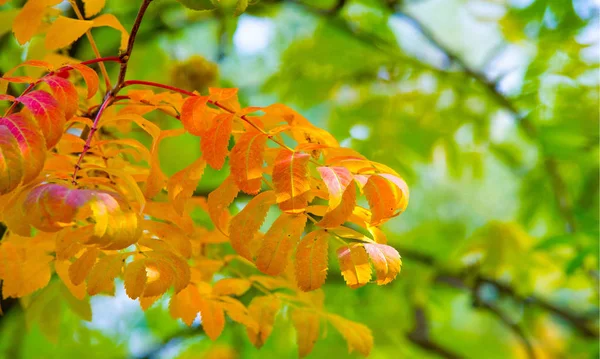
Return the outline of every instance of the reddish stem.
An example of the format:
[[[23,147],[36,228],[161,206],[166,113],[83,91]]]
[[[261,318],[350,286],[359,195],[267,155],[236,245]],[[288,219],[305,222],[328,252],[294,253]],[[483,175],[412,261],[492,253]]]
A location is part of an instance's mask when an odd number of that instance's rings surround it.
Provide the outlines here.
[[[104,100],[94,119],[93,124],[88,135],[82,151],[74,168],[74,171],[72,177],[72,184],[77,186],[77,174],[81,167],[81,163],[85,155],[91,147],[91,142],[94,135],[98,128],[98,123],[104,111],[108,106],[111,102],[111,96],[107,95]]]
[[[115,62],[120,63],[122,62],[120,57],[116,56],[111,56],[109,57],[105,57],[87,60],[80,63],[82,65],[88,65],[97,63],[102,62]]]
[[[192,92],[187,91],[183,89],[159,83],[149,81],[137,80],[128,80],[123,83],[123,87],[134,85],[142,85],[160,88],[187,95],[188,96],[198,96],[198,95]]]

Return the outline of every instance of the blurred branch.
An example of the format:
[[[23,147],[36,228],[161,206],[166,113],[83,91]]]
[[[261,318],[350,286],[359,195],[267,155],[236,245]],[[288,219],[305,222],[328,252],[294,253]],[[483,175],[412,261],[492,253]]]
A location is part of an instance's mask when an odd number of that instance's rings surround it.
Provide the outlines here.
[[[482,298],[480,294],[480,290],[486,283],[479,281],[473,289],[473,298],[475,306],[486,310],[492,314],[514,333],[519,338],[526,350],[528,357],[532,359],[535,359],[536,357],[532,344],[522,328],[503,312],[494,304]]]
[[[161,355],[163,350],[181,340],[197,335],[204,333],[202,326],[198,326],[193,328],[187,327],[183,328],[161,339],[161,341],[153,347],[139,356],[134,356],[134,358],[139,359],[151,359],[164,357]]]
[[[411,342],[432,353],[434,353],[444,358],[453,359],[461,358],[462,357],[444,348],[432,341],[431,341],[429,333],[429,325],[424,308],[417,306],[414,313],[415,326],[412,332],[408,333],[407,337]]]
[[[466,75],[478,82],[499,105],[512,113],[524,132],[532,141],[537,142],[537,128],[531,119],[524,114],[513,104],[511,100],[499,91],[497,83],[489,80],[481,73],[469,66],[461,57],[446,46],[438,39],[434,33],[427,28],[416,18],[404,12],[396,12],[396,14],[409,22],[417,30],[435,47],[440,51],[445,54],[449,61],[459,66]],[[572,210],[571,202],[567,192],[566,184],[559,172],[557,160],[551,156],[543,154],[543,146],[540,145],[541,152],[544,157],[543,161],[546,171],[549,176],[556,201],[561,215],[565,221],[567,232],[574,232],[576,229],[576,222]]]
[[[468,291],[475,293],[476,286],[483,284],[487,284],[491,285],[497,289],[499,293],[512,298],[514,300],[523,303],[533,304],[546,311],[564,320],[574,329],[586,338],[598,338],[598,329],[594,327],[593,322],[597,317],[597,314],[587,316],[569,311],[533,294],[528,296],[524,296],[518,293],[515,289],[508,285],[491,278],[478,274],[475,277],[475,281],[471,280],[472,274],[465,272],[452,272],[451,270],[445,269],[432,257],[428,255],[410,250],[400,248],[399,251],[405,259],[412,260],[437,269],[437,273],[436,282],[448,285],[455,288]]]

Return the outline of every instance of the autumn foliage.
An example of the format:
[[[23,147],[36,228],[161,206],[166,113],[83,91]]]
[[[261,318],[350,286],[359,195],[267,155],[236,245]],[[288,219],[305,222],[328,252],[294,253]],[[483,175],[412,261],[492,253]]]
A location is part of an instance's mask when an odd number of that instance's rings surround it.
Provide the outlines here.
[[[243,107],[238,101],[236,88],[213,88],[202,94],[147,81],[124,80],[137,29],[150,2],[145,0],[130,35],[112,14],[99,15],[104,1],[87,0],[80,19],[61,16],[57,0],[28,0],[18,14],[13,27],[15,38],[23,45],[35,36],[44,36],[47,49],[65,48],[95,27],[108,26],[120,31],[122,54],[112,57],[101,57],[82,62],[56,54],[45,59],[26,61],[0,78],[0,100],[9,102],[8,109],[0,118],[0,219],[8,228],[0,244],[0,277],[3,297],[40,299],[54,272],[67,289],[63,295],[81,301],[98,294],[115,294],[115,278],[122,278],[127,295],[147,309],[164,294],[170,296],[170,314],[190,325],[200,312],[204,332],[213,340],[220,336],[228,318],[246,327],[249,340],[258,348],[269,338],[276,314],[286,306],[297,331],[300,357],[309,353],[326,321],[344,336],[350,349],[368,355],[373,339],[368,328],[324,311],[321,287],[326,281],[331,252],[336,256],[346,285],[355,289],[372,282],[382,285],[390,283],[401,270],[400,254],[388,244],[380,226],[406,209],[410,193],[402,177],[388,166],[370,161],[351,149],[340,147],[336,139],[282,103],[264,107]],[[201,157],[169,178],[161,171],[158,153],[162,140],[188,133],[201,138]],[[207,167],[230,172],[230,176],[205,198],[194,193]],[[152,111],[181,120],[181,128],[164,130],[147,118]],[[199,210],[213,221],[210,228],[197,224],[191,215]],[[113,86],[104,69],[112,62],[121,67]],[[134,131],[144,131],[152,140],[148,147],[129,135]],[[236,298],[251,290],[257,293],[247,306]],[[267,214],[277,208],[279,215],[267,229],[264,225]],[[27,85],[18,97],[7,93],[8,86]],[[237,213],[232,203],[240,197],[245,206]],[[104,91],[96,67],[103,73]]]

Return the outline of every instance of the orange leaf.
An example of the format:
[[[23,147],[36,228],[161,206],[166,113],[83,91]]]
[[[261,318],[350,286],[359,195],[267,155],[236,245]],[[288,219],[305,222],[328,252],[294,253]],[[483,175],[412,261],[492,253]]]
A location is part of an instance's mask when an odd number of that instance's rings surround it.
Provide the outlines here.
[[[214,300],[210,300],[202,298],[200,298],[199,305],[198,307],[201,314],[202,324],[204,330],[211,340],[216,340],[221,334],[224,328],[225,324],[224,310],[220,302]]]
[[[86,286],[84,282],[78,285],[73,284],[69,276],[68,271],[69,267],[71,263],[65,260],[56,260],[54,264],[55,270],[59,277],[74,297],[80,300],[84,299],[86,295]]]
[[[230,237],[230,241],[233,248],[239,255],[249,260],[253,260],[249,248],[249,242],[259,230],[266,217],[269,208],[275,201],[275,195],[273,191],[268,191],[260,194],[255,197],[235,216],[231,219],[229,229]]]
[[[126,293],[131,299],[135,299],[141,296],[148,280],[145,262],[142,258],[141,260],[137,260],[128,264],[124,272],[124,284]]]
[[[88,92],[87,93],[87,98],[89,99],[94,96],[98,89],[99,83],[99,79],[97,73],[86,65],[78,64],[70,64],[65,67],[70,68],[77,70],[80,73],[86,84]]]
[[[208,195],[208,211],[212,221],[219,230],[227,235],[228,229],[229,213],[228,208],[237,196],[239,191],[232,177],[230,176]]]
[[[214,102],[224,106],[229,110],[236,112],[240,110],[240,105],[237,98],[238,88],[209,88],[209,94],[210,100]]]
[[[352,288],[358,288],[368,283],[371,277],[371,269],[368,256],[363,246],[359,244],[351,244],[349,245],[340,247],[337,251],[338,258],[340,265],[340,269],[347,285]]]
[[[90,272],[95,263],[98,256],[100,252],[97,248],[91,247],[86,250],[69,268],[69,276],[71,280],[74,285],[78,285],[82,283]]]
[[[378,225],[383,223],[391,218],[400,214],[406,207],[408,200],[402,189],[382,175],[371,175],[363,188],[364,193],[372,212],[371,225]]]
[[[320,288],[325,281],[327,275],[328,263],[328,244],[329,234],[324,230],[319,230],[308,233],[299,243],[296,252],[295,263],[295,270],[297,283],[299,288],[304,291],[311,291]]]
[[[353,179],[352,175],[348,169],[344,167],[318,167],[317,169],[327,187],[329,195],[329,208],[333,209],[339,206],[342,201],[342,196],[346,190],[347,187],[352,183]]]
[[[199,158],[188,167],[176,173],[168,180],[167,187],[169,199],[178,214],[183,215],[185,204],[188,199],[192,196],[204,172],[206,165],[205,159]]]
[[[275,221],[265,235],[257,255],[256,264],[257,268],[263,272],[270,275],[280,275],[286,268],[292,251],[300,238],[305,226],[307,218],[305,215],[290,215],[283,212]]]
[[[48,84],[55,98],[65,114],[66,121],[70,119],[74,116],[78,109],[78,96],[77,91],[73,84],[66,79],[56,76],[48,76],[43,78],[43,81]]]
[[[71,44],[82,36],[93,26],[94,22],[86,20],[81,20],[69,18],[60,15],[51,25],[46,35],[45,44],[46,49],[50,50],[54,50],[69,46]]]
[[[53,147],[60,139],[63,133],[64,125],[66,121],[64,113],[55,99],[47,92],[40,90],[36,90],[17,98],[17,100],[25,105],[33,115],[37,122],[46,140],[46,147],[49,149]]]
[[[193,135],[200,136],[204,134],[204,133],[210,126],[213,115],[209,110],[207,106],[208,97],[204,96],[191,96],[186,99],[182,106],[181,115],[181,121],[185,129]]]
[[[103,292],[111,292],[114,288],[114,280],[121,272],[126,256],[119,254],[115,254],[113,255],[107,255],[101,258],[94,266],[88,276],[87,285],[87,291],[90,296]]]
[[[181,318],[186,325],[191,326],[197,316],[199,309],[199,303],[201,300],[200,294],[196,286],[190,283],[188,286],[178,293],[172,295],[169,305],[169,313],[174,319]]]
[[[203,157],[211,167],[218,170],[221,169],[224,164],[228,151],[229,140],[231,135],[233,120],[233,114],[223,113],[215,117],[213,121],[213,125],[208,129],[202,137],[201,143],[202,155]]]
[[[317,223],[320,226],[327,228],[333,228],[341,225],[348,220],[351,216],[353,212],[356,207],[356,190],[355,186],[352,182],[346,189],[343,194],[341,199],[341,203],[336,207],[328,210],[324,215],[321,221]]]
[[[231,152],[230,159],[231,173],[239,188],[246,193],[251,194],[255,194],[260,191],[262,179],[262,169],[264,150],[267,139],[266,135],[254,129],[250,129],[240,137]]]
[[[316,341],[317,341],[319,334],[319,327],[320,321],[319,314],[311,310],[300,308],[296,308],[291,312],[291,317],[296,333],[298,347],[299,353],[299,357],[302,358],[309,354],[312,350]]]
[[[260,348],[266,341],[272,331],[276,315],[280,308],[281,304],[278,298],[271,296],[259,296],[254,297],[248,308],[250,315],[258,324],[258,330],[255,328],[247,327],[247,333],[250,340],[255,347]]]
[[[369,243],[365,243],[364,247],[372,262],[376,272],[378,285],[384,285],[390,283],[397,275],[400,272],[402,263],[400,255],[393,247],[383,244]]]
[[[300,213],[304,211],[308,203],[308,194],[310,190],[310,184],[308,180],[308,169],[307,167],[310,155],[303,153],[290,151],[286,149],[282,149],[275,160],[275,164],[273,168],[273,183],[277,196],[277,202],[282,210],[291,213]]]

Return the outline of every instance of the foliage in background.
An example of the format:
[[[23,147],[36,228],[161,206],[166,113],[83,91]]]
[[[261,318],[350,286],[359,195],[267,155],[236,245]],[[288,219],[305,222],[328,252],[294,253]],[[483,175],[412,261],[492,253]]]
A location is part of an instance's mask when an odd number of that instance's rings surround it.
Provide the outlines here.
[[[322,1],[263,1],[252,3],[241,17],[232,17],[232,5],[205,12],[185,11],[174,2],[157,0],[139,34],[129,76],[185,87],[175,69],[198,61],[198,55],[218,64],[218,76],[211,66],[188,66],[185,73],[197,72],[195,89],[202,90],[218,77],[222,87],[239,87],[243,102],[263,106],[277,101],[289,104],[349,147],[378,162],[386,163],[404,176],[411,187],[411,206],[401,219],[385,224],[390,242],[403,256],[403,271],[396,281],[385,287],[365,286],[349,293],[338,275],[329,274],[324,308],[372,327],[375,344],[372,357],[598,357],[598,110],[598,7],[591,1],[370,0]],[[45,350],[57,358],[77,349],[89,351],[100,343],[116,357],[191,357],[196,355],[238,357],[295,355],[293,315],[283,310],[276,316],[273,334],[258,353],[247,344],[244,331],[228,327],[214,345],[199,330],[172,324],[166,302],[160,301],[142,315],[118,290],[116,299],[92,300],[94,319],[86,326],[66,310],[61,317],[59,345],[47,341],[36,328],[24,335],[24,314],[13,308],[1,319],[0,348],[6,356],[36,357]],[[48,57],[42,37],[21,49],[11,37],[9,24],[21,2],[15,1],[2,14],[0,68],[4,73],[24,60]],[[177,140],[165,139],[158,154],[162,169],[168,177],[190,165],[200,153],[196,137],[186,135]],[[329,332],[314,346],[313,357],[347,356],[341,337]],[[105,12],[116,15],[130,29],[138,4],[108,0]],[[121,44],[111,29],[93,28],[101,54],[113,54]],[[195,192],[200,195],[212,192],[227,176],[207,169]],[[85,39],[76,41],[64,55],[84,59],[95,56]],[[178,123],[158,114],[150,119],[164,129],[175,128]],[[211,223],[205,215],[194,216],[196,223]],[[268,213],[266,223],[272,223],[277,213]],[[247,200],[242,198],[233,205],[241,209]],[[138,140],[150,144],[141,134]]]

